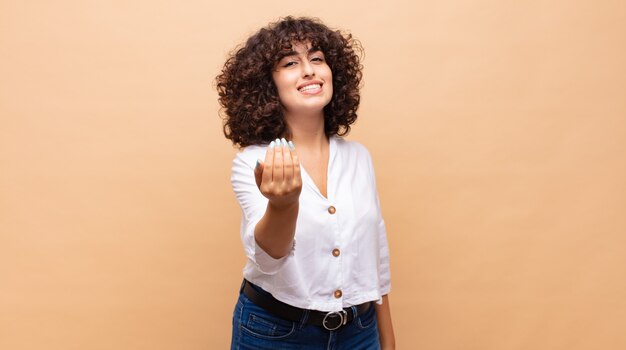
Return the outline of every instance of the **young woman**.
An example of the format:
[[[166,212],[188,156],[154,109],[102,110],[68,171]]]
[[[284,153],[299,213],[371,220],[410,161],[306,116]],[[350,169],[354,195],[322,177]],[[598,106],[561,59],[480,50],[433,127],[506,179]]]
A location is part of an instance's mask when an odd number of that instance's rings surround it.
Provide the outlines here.
[[[365,147],[356,142],[343,139],[356,119],[360,97],[359,88],[361,78],[360,45],[352,36],[333,31],[316,19],[287,17],[257,32],[227,60],[221,74],[217,78],[217,87],[224,117],[224,133],[233,143],[243,149],[233,160],[231,183],[242,210],[241,237],[248,260],[243,272],[244,278],[233,316],[232,349],[393,349],[395,345],[388,295],[390,288],[389,257],[385,226],[381,213],[371,157]]]

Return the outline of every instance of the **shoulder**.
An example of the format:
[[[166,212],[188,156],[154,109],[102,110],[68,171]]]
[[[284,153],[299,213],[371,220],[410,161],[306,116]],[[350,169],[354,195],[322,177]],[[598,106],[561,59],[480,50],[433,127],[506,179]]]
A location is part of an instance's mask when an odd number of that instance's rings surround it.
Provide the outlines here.
[[[343,154],[349,155],[351,158],[353,157],[357,159],[366,160],[367,162],[371,162],[371,156],[366,146],[359,142],[351,140],[347,140],[341,137],[337,136],[333,136],[335,143],[337,147],[337,151]]]

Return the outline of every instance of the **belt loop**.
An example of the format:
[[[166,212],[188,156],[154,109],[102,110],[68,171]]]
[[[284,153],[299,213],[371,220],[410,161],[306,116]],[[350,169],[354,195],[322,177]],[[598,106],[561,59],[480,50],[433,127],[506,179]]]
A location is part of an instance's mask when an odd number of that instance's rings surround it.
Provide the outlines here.
[[[352,305],[354,306],[351,306],[352,313],[353,315],[352,322],[356,322],[355,321],[358,315],[358,312],[356,306]]]
[[[309,314],[309,310],[305,309],[302,310],[304,311],[300,320],[299,326],[299,330],[300,329],[304,328],[307,324]]]

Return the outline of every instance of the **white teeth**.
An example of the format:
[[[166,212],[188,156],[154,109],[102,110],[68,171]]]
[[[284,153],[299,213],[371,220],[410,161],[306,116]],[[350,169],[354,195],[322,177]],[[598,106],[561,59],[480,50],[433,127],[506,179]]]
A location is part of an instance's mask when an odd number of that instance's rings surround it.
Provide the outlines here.
[[[299,89],[299,91],[303,92],[309,90],[317,89],[321,88],[321,85],[319,84],[310,84],[312,85],[308,85]]]

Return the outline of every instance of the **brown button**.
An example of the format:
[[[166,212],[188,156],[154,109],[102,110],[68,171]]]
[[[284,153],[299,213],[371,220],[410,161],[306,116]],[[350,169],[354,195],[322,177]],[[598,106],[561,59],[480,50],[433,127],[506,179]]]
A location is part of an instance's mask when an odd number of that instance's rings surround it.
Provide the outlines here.
[[[340,250],[338,249],[333,249],[332,254],[334,257],[338,257],[340,254]]]
[[[335,298],[341,298],[342,296],[342,291],[340,290],[336,290],[334,293]]]
[[[330,206],[328,209],[328,211],[331,215],[336,213],[336,208],[334,206]]]

